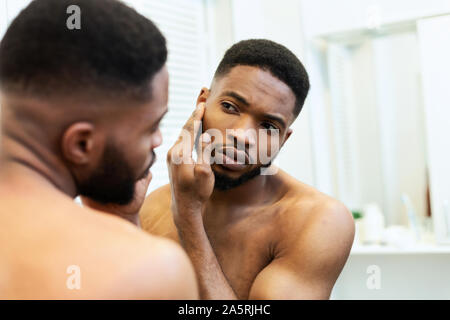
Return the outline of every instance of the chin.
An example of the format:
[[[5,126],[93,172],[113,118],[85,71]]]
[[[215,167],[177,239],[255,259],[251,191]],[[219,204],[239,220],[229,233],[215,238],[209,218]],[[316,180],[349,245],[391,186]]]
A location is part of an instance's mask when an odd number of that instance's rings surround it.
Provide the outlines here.
[[[245,173],[250,172],[252,168],[248,166],[247,165],[244,169],[236,171],[237,170],[231,170],[219,164],[213,164],[212,167],[211,167],[214,172],[222,174],[234,179],[238,178],[245,174]]]

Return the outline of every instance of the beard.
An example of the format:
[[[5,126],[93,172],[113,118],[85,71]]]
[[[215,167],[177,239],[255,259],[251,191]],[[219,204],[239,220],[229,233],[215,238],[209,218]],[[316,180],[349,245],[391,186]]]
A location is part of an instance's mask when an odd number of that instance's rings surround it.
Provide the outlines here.
[[[133,199],[135,191],[135,185],[136,181],[146,177],[149,173],[152,162],[140,177],[136,178],[134,173],[131,167],[126,160],[123,154],[113,144],[108,143],[105,148],[101,161],[90,177],[78,185],[78,190],[80,195],[90,198],[95,201],[103,204],[107,204],[111,203],[119,205],[125,205],[130,203]],[[153,159],[155,159],[155,155],[153,151]]]
[[[224,174],[220,173],[213,169],[213,171],[215,178],[215,182],[214,189],[221,191],[225,191],[239,186],[243,184],[261,174],[261,169],[271,166],[271,162],[267,164],[256,168],[255,168],[250,171],[243,174],[237,178],[232,178]]]

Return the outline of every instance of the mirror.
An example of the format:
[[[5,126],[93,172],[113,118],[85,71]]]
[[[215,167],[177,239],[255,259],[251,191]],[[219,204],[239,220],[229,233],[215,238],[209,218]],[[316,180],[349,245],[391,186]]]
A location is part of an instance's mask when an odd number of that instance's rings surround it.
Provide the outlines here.
[[[333,148],[337,197],[353,210],[360,211],[369,205],[378,207],[383,214],[386,225],[395,225],[422,224],[424,228],[429,228],[431,212],[429,196],[428,169],[426,151],[423,92],[418,39],[415,24],[407,24],[357,32],[351,32],[315,38],[315,43],[324,50],[323,61],[326,70],[325,80],[329,98],[331,137]]]

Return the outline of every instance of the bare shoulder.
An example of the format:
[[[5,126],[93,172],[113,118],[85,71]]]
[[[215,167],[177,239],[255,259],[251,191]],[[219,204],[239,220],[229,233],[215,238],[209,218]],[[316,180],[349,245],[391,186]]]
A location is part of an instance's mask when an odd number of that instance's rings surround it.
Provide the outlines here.
[[[173,221],[171,209],[171,194],[170,185],[168,184],[157,189],[148,195],[139,214],[141,225],[143,230],[151,234],[162,236],[179,242],[177,231]]]
[[[96,260],[86,261],[91,269],[97,273],[101,270],[104,283],[98,284],[103,288],[108,288],[108,291],[99,295],[115,299],[197,299],[198,296],[194,270],[187,255],[181,247],[174,241],[146,233],[118,217],[116,222],[109,222],[109,226],[99,228],[103,238],[101,242],[97,239]]]
[[[127,300],[130,296],[136,299],[198,299],[198,291],[195,273],[192,265],[186,253],[178,244],[171,240],[149,235],[146,235],[147,241],[142,241],[136,250],[136,254],[141,257],[134,266],[134,268],[130,268],[130,265],[124,266],[127,273],[126,277],[122,279],[122,283],[118,283],[117,288],[122,296],[125,287],[134,285],[134,289],[126,298]]]
[[[89,282],[100,289],[94,291],[96,296],[115,299],[198,299],[198,292],[194,270],[189,258],[180,245],[171,240],[154,235],[150,235],[124,219],[110,214],[96,212],[89,215],[97,218],[91,220],[93,228],[89,229],[91,236],[86,235],[84,242],[91,242],[93,254],[80,251],[78,256],[85,267],[80,266],[86,273],[85,282],[87,288]]]
[[[281,176],[288,188],[283,200],[285,204],[282,217],[280,220],[281,226],[284,230],[290,230],[282,233],[285,238],[294,242],[300,238],[304,238],[306,244],[313,238],[325,244],[331,244],[335,241],[342,245],[344,251],[349,250],[353,241],[354,233],[354,221],[350,211],[342,202],[321,192],[315,188],[299,181],[291,177],[285,172],[281,172]]]
[[[148,195],[144,203],[143,208],[144,210],[147,209],[149,210],[151,206],[154,209],[163,208],[161,209],[165,210],[168,204],[169,206],[171,202],[171,193],[170,184],[167,184],[155,190]]]
[[[0,292],[1,296],[21,299],[180,299],[197,299],[197,290],[193,268],[187,256],[180,246],[174,242],[160,237],[149,235],[129,222],[114,215],[79,206],[65,198],[61,200],[56,196],[51,204],[45,199],[40,206],[35,204],[37,197],[27,202],[14,202],[14,215],[3,215],[2,220],[2,230],[10,230],[1,234],[0,240],[8,241],[9,250],[0,250],[0,257],[9,263],[1,263],[0,269],[15,271],[8,273],[7,282]],[[73,279],[79,279],[80,287],[75,290],[70,288]],[[40,207],[40,219],[32,219],[36,217],[33,207]],[[19,260],[14,252],[22,252]]]
[[[273,244],[273,254],[274,258],[268,266],[259,274],[254,283],[251,292],[251,296],[257,299],[263,298],[312,299],[328,299],[335,283],[346,262],[353,242],[354,230],[353,218],[347,208],[340,202],[320,192],[314,188],[298,181],[281,171],[278,175],[271,180],[282,189],[281,197],[276,203],[277,207],[276,232],[277,236]]]
[[[158,216],[166,213],[170,211],[171,199],[171,191],[170,186],[171,185],[167,184],[155,190],[148,195],[145,200],[142,206],[140,213],[141,221],[147,219],[151,217]]]

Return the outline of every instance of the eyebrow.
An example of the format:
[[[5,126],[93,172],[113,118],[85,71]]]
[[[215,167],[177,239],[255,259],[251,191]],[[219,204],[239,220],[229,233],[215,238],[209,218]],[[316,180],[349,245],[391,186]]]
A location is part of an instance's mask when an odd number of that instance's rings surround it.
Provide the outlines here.
[[[246,106],[250,106],[250,103],[243,97],[237,93],[233,91],[227,91],[223,93],[223,96],[229,96],[234,98]],[[263,117],[277,122],[281,124],[283,128],[286,128],[286,124],[284,120],[280,117],[270,114],[263,114]]]
[[[247,106],[251,105],[250,104],[246,99],[237,93],[233,91],[227,91],[222,94],[225,96],[229,96],[234,98],[243,104]]]

